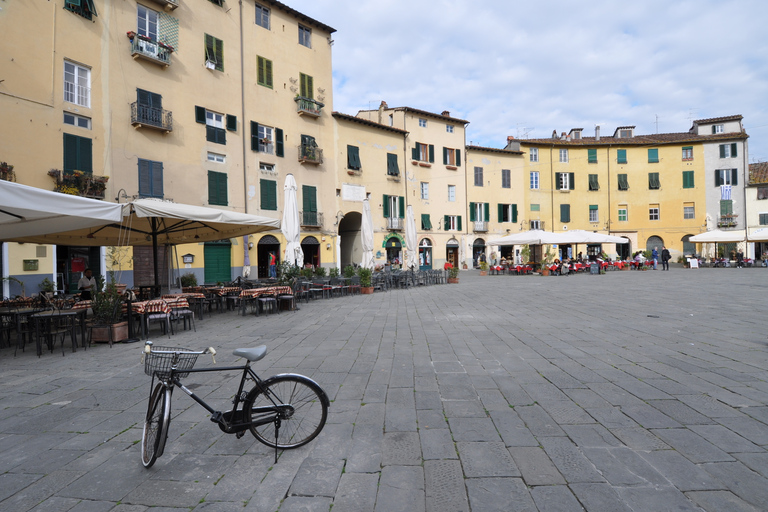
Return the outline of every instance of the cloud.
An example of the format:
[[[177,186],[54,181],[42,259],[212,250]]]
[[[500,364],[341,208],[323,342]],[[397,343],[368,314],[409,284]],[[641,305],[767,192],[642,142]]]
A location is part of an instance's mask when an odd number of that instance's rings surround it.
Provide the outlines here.
[[[450,0],[373,2],[369,0],[294,0],[288,5],[339,30],[334,35],[334,109],[354,115],[360,109],[376,108],[382,99],[392,106],[407,106],[437,112],[449,110],[452,115],[470,121],[466,138],[477,144],[502,147],[507,135],[544,137],[579,126],[590,132],[597,123],[609,134],[616,126],[635,125],[640,133],[671,132],[687,131],[693,119],[741,114],[750,137],[750,160],[768,160],[768,38],[762,37],[764,21],[768,16],[768,3],[761,0],[725,1],[710,0],[619,2],[605,0],[586,2],[481,0],[474,2]]]

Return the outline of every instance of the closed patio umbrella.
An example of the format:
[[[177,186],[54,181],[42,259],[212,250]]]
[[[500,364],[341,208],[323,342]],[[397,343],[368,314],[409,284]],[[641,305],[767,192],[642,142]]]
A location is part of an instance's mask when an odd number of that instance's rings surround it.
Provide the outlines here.
[[[300,241],[300,223],[297,199],[297,185],[293,175],[289,174],[285,178],[283,216],[281,230],[285,238],[287,243],[285,251],[285,261],[302,268],[304,262],[304,256]]]
[[[242,272],[242,276],[247,279],[250,275],[251,271],[250,262],[248,240],[248,235],[244,235],[243,238],[244,262]]]
[[[417,254],[418,250],[417,245],[417,236],[415,220],[412,205],[408,205],[407,209],[406,218],[405,234],[407,255],[406,258],[406,268],[410,270],[415,270],[418,266],[418,261]]]
[[[363,200],[363,210],[361,224],[361,232],[362,252],[363,250],[361,265],[363,268],[367,268],[373,270],[375,265],[373,254],[373,227],[372,216],[368,199]]]

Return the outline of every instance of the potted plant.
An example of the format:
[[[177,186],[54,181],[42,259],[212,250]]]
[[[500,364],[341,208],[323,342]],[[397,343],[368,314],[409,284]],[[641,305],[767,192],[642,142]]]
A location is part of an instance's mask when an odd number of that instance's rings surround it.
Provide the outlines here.
[[[445,267],[448,271],[448,277],[447,282],[450,284],[459,284],[459,267],[455,266],[450,263],[446,263],[446,267]]]
[[[554,255],[551,251],[551,247],[547,245],[547,251],[542,256],[540,271],[542,276],[550,276],[550,271],[549,266],[552,264]]]
[[[186,288],[195,287],[198,285],[196,276],[193,272],[189,272],[184,274],[180,278],[180,283],[182,288]]]
[[[315,270],[315,274],[318,278],[322,278],[326,277],[326,268],[318,265],[318,266]]]
[[[374,290],[372,284],[372,270],[370,269],[361,267],[358,272],[360,279],[361,293],[366,294],[372,294]]]
[[[97,281],[97,290],[93,297],[91,305],[94,323],[91,329],[91,342],[119,342],[128,339],[128,323],[125,321],[120,321],[122,314],[122,299],[114,282],[110,283],[103,289],[103,278],[99,277]]]
[[[40,289],[42,294],[45,294],[50,297],[55,291],[55,287],[53,282],[47,277],[38,285]]]
[[[485,261],[481,261],[479,264],[480,270],[480,276],[484,276],[488,275],[489,264]]]
[[[343,275],[345,278],[349,278],[354,277],[356,273],[355,268],[353,265],[348,265],[344,267],[343,271]]]
[[[14,166],[9,164],[6,162],[0,162],[0,180],[11,181],[15,181],[16,176],[13,170]]]
[[[329,277],[332,278],[338,278],[339,276],[339,269],[336,267],[332,267],[329,271]]]

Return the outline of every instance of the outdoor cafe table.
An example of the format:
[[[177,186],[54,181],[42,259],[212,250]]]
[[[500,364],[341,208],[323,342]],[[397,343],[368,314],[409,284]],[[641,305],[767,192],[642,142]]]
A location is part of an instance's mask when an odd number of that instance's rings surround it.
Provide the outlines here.
[[[247,300],[257,298],[263,295],[273,295],[288,294],[292,293],[292,288],[289,286],[269,286],[269,287],[246,289],[241,290],[240,295],[240,306],[241,314],[245,315],[245,308]]]
[[[80,327],[83,348],[86,346],[86,321],[87,309],[79,309],[74,309],[51,311],[44,311],[36,313],[30,315],[30,319],[34,322],[34,326],[37,354],[39,357],[42,353],[42,338],[50,335],[54,320],[69,317],[75,317]],[[72,344],[72,351],[75,352],[77,343],[76,327],[74,323],[71,328]],[[54,349],[49,344],[49,349]]]
[[[168,301],[161,299],[154,299],[152,300],[131,303],[131,309],[132,313],[137,315],[141,318],[142,337],[146,340],[148,329],[148,314],[157,313],[162,313],[167,314],[171,312],[171,307]],[[174,302],[174,307],[188,307],[187,299],[180,299]],[[123,304],[123,311],[127,312],[127,304]]]
[[[39,308],[23,307],[2,307],[0,310],[0,316],[5,316],[10,318],[11,322],[16,325],[17,341],[17,348],[22,346],[22,340],[23,334],[22,326],[24,318],[41,311]],[[10,343],[10,336],[9,338],[9,345]]]

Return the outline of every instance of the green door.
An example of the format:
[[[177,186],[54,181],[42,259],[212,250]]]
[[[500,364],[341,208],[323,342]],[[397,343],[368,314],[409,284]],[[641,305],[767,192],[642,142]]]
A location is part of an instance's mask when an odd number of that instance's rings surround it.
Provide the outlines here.
[[[204,251],[204,279],[206,284],[224,283],[232,281],[231,270],[231,246],[228,244],[205,244]]]

